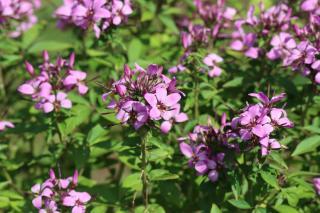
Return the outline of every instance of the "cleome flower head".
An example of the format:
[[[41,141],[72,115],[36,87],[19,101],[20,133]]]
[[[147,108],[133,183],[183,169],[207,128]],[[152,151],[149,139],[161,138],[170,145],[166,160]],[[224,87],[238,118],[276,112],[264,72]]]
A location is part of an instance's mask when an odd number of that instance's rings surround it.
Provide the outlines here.
[[[153,126],[157,121],[161,122],[160,128],[162,132],[167,133],[170,131],[174,123],[179,123],[188,120],[188,118],[186,114],[180,111],[180,104],[179,102],[183,95],[183,93],[176,88],[176,80],[169,78],[162,73],[163,69],[164,68],[155,64],[149,65],[147,69],[144,69],[136,64],[134,69],[130,69],[128,65],[124,65],[124,73],[121,79],[112,84],[112,89],[103,95],[104,100],[111,98],[107,108],[114,109],[117,111],[117,119],[123,124],[131,124],[136,130],[147,124]]]
[[[64,4],[55,11],[55,15],[58,19],[58,27],[63,28],[68,25],[74,25],[84,30],[93,29],[97,38],[99,38],[101,34],[101,31],[107,30],[111,26],[117,26],[126,21],[128,16],[133,12],[130,0],[113,0],[109,1],[105,0],[64,0]]]
[[[31,75],[31,79],[19,86],[18,90],[22,95],[29,96],[32,100],[36,102],[35,107],[37,109],[47,113],[60,110],[61,108],[70,109],[72,106],[72,102],[68,98],[68,93],[73,90],[76,89],[80,95],[84,95],[88,92],[88,87],[86,86],[85,81],[87,75],[84,71],[75,70],[74,66],[75,56],[74,52],[71,54],[69,60],[66,60],[60,57],[58,57],[55,64],[51,63],[49,60],[49,56],[47,51],[44,51],[43,54],[44,63],[39,66],[39,71],[38,75],[32,65],[28,62],[25,63],[27,72]]]
[[[54,172],[51,168],[49,174],[50,177],[44,182],[40,184],[35,184],[31,189],[31,190],[35,197],[32,201],[33,206],[39,210],[39,213],[44,213],[49,212],[56,213],[60,213],[62,208],[64,209],[70,207],[71,212],[76,213],[84,213],[86,208],[86,204],[91,200],[90,194],[86,192],[80,192],[74,191],[78,183],[78,172],[79,171],[75,170],[74,175],[69,177],[65,179],[57,178]]]

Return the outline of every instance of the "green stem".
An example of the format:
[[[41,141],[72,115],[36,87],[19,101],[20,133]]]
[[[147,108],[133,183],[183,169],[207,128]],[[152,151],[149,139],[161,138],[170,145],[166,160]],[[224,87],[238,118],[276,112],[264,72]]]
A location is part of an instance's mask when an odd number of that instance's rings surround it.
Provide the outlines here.
[[[0,66],[0,97],[5,97],[6,93],[5,89],[4,80],[2,69]]]
[[[140,132],[141,144],[141,176],[142,186],[143,184],[142,192],[145,208],[144,212],[148,212],[148,183],[147,170],[146,172],[147,166],[147,148],[148,134],[148,130],[143,130]]]
[[[199,80],[197,75],[195,75],[194,78],[195,83],[194,87],[195,101],[194,106],[195,120],[198,120],[199,116],[199,90],[200,92],[199,87]]]

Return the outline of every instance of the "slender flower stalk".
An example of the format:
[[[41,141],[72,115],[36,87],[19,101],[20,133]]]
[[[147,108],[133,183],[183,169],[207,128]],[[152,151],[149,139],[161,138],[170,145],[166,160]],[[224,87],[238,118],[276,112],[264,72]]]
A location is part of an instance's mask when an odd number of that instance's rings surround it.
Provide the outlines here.
[[[147,150],[147,146],[149,135],[148,130],[141,130],[140,129],[139,134],[141,141],[141,145],[140,143],[141,149],[141,174],[142,188],[142,192],[144,203],[145,208],[144,212],[147,212],[148,210],[148,199],[149,201],[148,194],[148,180],[147,167],[148,163]]]

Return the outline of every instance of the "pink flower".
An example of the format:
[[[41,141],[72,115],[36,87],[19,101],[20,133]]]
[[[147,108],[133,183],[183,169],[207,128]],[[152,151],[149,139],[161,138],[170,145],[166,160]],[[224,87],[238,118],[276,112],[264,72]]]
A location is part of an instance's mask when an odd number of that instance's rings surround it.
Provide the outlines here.
[[[301,9],[304,11],[311,12],[315,10],[319,10],[320,4],[319,0],[307,0],[303,1],[301,5]]]
[[[180,112],[180,108],[179,101],[184,94],[176,88],[176,78],[171,79],[163,74],[163,67],[153,64],[149,65],[146,70],[137,64],[135,64],[135,68],[133,69],[126,65],[124,67],[124,73],[121,79],[113,83],[111,91],[109,91],[102,95],[103,101],[107,101],[107,99],[111,98],[106,108],[117,110],[117,119],[121,121],[122,124],[128,124],[133,126],[136,130],[145,125],[150,125],[150,127],[156,127],[155,122],[161,121],[160,128],[163,132],[167,133],[171,129],[173,124],[183,122],[187,120],[187,117],[185,113]]]
[[[160,127],[160,128],[163,133],[168,133],[171,129],[173,125],[175,122],[179,123],[184,122],[188,120],[188,117],[186,113],[184,113],[180,112],[180,105],[177,105],[175,109],[170,112],[172,112],[171,115],[165,118]]]
[[[85,84],[84,80],[86,79],[86,73],[82,71],[74,70],[73,68],[75,60],[75,53],[70,54],[69,60],[66,60],[60,57],[58,57],[55,64],[50,63],[49,55],[47,51],[43,51],[43,58],[44,62],[39,66],[40,74],[37,74],[35,70],[32,65],[28,62],[25,63],[27,71],[30,75],[31,79],[26,82],[18,87],[18,91],[23,95],[30,96],[35,103],[36,101],[35,108],[43,111],[46,113],[52,112],[54,109],[58,110],[61,108],[71,109],[72,105],[71,101],[67,97],[67,93],[76,88],[81,96],[88,92],[88,88]]]
[[[8,121],[0,121],[0,132],[6,130],[8,128],[14,128],[15,127],[14,124]]]
[[[148,115],[147,109],[142,103],[135,101],[127,101],[121,106],[119,111],[117,114],[117,119],[118,119],[123,123],[127,123],[128,121],[133,122],[133,125],[135,129],[138,129],[144,125],[147,121],[149,116]]]
[[[84,213],[86,208],[85,204],[91,200],[91,196],[86,192],[77,192],[73,190],[69,192],[68,195],[63,198],[63,205],[66,206],[73,207],[72,209],[72,213]]]
[[[35,184],[31,189],[31,191],[37,195],[32,201],[32,202],[34,206],[35,207],[39,209],[42,207],[43,203],[43,197],[49,198],[53,196],[54,193],[53,192],[51,188],[53,186],[49,184]]]
[[[59,19],[58,26],[62,28],[70,24],[73,24],[80,27],[85,30],[86,30],[92,27],[94,31],[97,38],[99,38],[102,30],[106,30],[109,26],[114,25],[118,25],[126,20],[128,15],[129,15],[133,12],[131,6],[130,0],[124,0],[124,2],[120,0],[114,0],[110,1],[102,0],[83,0],[85,1],[77,0],[64,0],[64,4],[55,11],[55,16]]]
[[[43,111],[46,113],[52,112],[54,109],[63,108],[70,109],[72,106],[72,102],[68,99],[67,98],[67,94],[63,92],[58,92],[56,96],[51,94],[42,106]]]
[[[258,58],[259,52],[259,48],[255,47],[254,46],[256,42],[257,38],[257,35],[253,33],[243,34],[245,33],[240,33],[240,38],[235,40],[231,43],[231,49],[238,51],[244,52],[244,54],[248,57],[255,59]]]
[[[264,138],[259,141],[261,148],[261,154],[262,156],[266,156],[268,153],[269,155],[270,149],[280,149],[281,147],[281,145],[277,140],[273,139],[269,139],[269,137],[266,137]]]
[[[318,195],[320,195],[320,178],[314,178],[313,181],[312,181],[317,194]]]
[[[78,91],[80,95],[83,95],[87,93],[88,89],[88,87],[82,82],[86,79],[87,75],[85,72],[73,70],[70,70],[69,73],[69,75],[65,78],[63,82],[66,87],[73,88],[71,87],[76,86],[78,87]]]
[[[274,47],[267,53],[267,57],[272,60],[278,59],[279,58],[283,58],[287,57],[290,53],[290,51],[296,47],[296,43],[295,41],[290,34],[283,32],[282,31],[279,35],[275,35],[272,39],[270,44]]]
[[[173,110],[173,106],[177,104],[181,98],[180,94],[178,93],[167,94],[167,90],[164,88],[157,88],[155,94],[152,93],[148,93],[144,95],[145,100],[146,100],[151,107],[151,109],[149,113],[151,119],[158,120],[162,118],[166,119],[171,117],[171,110]]]
[[[224,60],[219,56],[213,53],[212,53],[208,55],[203,59],[203,61],[206,65],[210,67],[211,71],[210,69],[209,73],[208,73],[210,77],[216,77],[221,75],[222,69],[216,65]]]

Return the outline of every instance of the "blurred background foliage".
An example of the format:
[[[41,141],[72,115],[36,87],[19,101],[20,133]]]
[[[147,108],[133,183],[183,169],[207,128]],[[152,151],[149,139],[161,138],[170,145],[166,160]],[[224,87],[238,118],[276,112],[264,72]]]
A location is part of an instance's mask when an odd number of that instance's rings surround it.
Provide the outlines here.
[[[16,40],[1,37],[0,48],[0,118],[8,118],[16,124],[15,128],[0,134],[0,212],[36,212],[32,206],[30,189],[33,184],[45,179],[49,168],[60,169],[63,176],[71,176],[75,168],[80,170],[80,187],[90,192],[94,197],[89,207],[89,212],[143,212],[141,193],[138,138],[134,131],[120,126],[113,113],[105,109],[100,97],[103,92],[101,84],[108,85],[111,80],[117,80],[122,73],[123,64],[127,63],[131,66],[138,62],[142,67],[152,63],[163,65],[166,70],[177,63],[183,52],[180,42],[179,31],[175,22],[181,16],[191,16],[195,9],[191,0],[163,0],[159,1],[141,0],[134,1],[134,14],[130,16],[127,24],[110,30],[97,40],[90,31],[86,33],[72,29],[62,31],[56,28],[56,22],[52,15],[53,11],[61,4],[60,0],[43,1],[43,7],[38,11],[39,23]],[[176,74],[179,88],[187,94],[183,105],[190,118],[188,123],[176,126],[174,131],[168,135],[154,133],[148,148],[150,164],[148,168],[151,184],[150,195],[151,205],[149,211],[158,213],[165,212],[278,212],[282,213],[311,212],[318,212],[320,200],[316,197],[310,181],[312,177],[319,174],[320,153],[318,147],[320,143],[320,102],[319,89],[308,79],[264,58],[253,61],[246,58],[230,49],[226,41],[219,41],[213,49],[201,48],[189,60],[195,65],[184,72]],[[223,112],[227,112],[229,119],[250,100],[246,94],[255,91],[262,91],[271,93],[287,92],[286,107],[289,118],[295,122],[295,128],[280,132],[281,143],[289,148],[280,152],[274,152],[265,159],[257,159],[249,154],[245,159],[244,155],[236,156],[239,169],[225,173],[218,183],[212,183],[195,175],[193,170],[188,169],[186,160],[179,152],[177,138],[186,135],[198,123],[206,123],[209,115],[216,123]],[[63,144],[53,132],[50,118],[33,108],[32,103],[19,95],[16,89],[28,76],[24,69],[23,61],[27,60],[35,65],[41,63],[41,53],[44,49],[48,50],[53,59],[56,55],[68,56],[73,50],[76,54],[76,67],[88,73],[90,92],[84,97],[75,96],[70,97],[76,105],[69,111],[64,111],[59,121],[59,128],[62,133]],[[196,62],[212,51],[224,57],[223,74],[218,78],[211,79],[197,71],[200,65]],[[231,0],[226,3],[236,8],[244,16],[250,4],[258,4],[259,0],[250,0],[236,1]],[[196,119],[193,109],[197,102],[200,106],[200,116]],[[277,1],[265,0],[266,8]],[[199,90],[194,90],[195,81],[199,82]],[[195,100],[196,93],[200,94],[200,100]]]

